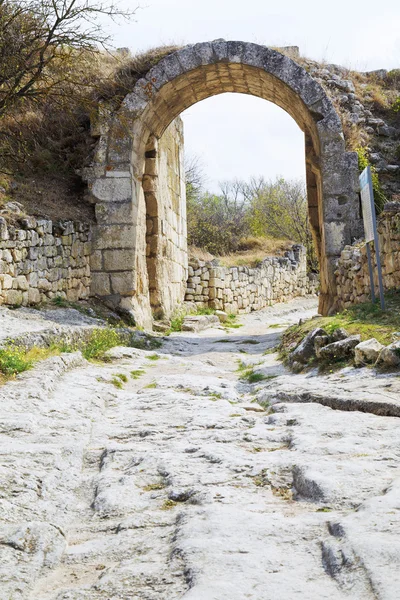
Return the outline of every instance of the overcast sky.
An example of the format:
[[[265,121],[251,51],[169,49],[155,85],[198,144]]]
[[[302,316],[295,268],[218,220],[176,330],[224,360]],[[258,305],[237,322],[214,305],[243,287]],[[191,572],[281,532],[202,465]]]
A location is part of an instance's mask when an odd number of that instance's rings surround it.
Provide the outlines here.
[[[129,47],[133,53],[157,46],[172,43],[181,45],[218,39],[250,41],[271,46],[298,45],[302,55],[360,70],[400,68],[400,0],[386,0],[380,3],[375,0],[336,0],[332,3],[318,0],[285,0],[271,2],[261,0],[118,0],[130,6],[142,5],[137,14],[137,23],[113,25],[112,30],[116,47]],[[304,160],[303,135],[294,121],[280,108],[264,100],[240,94],[223,94],[196,104],[183,113],[186,151],[201,158],[208,180],[207,187],[215,190],[220,180],[261,175],[271,179],[280,174],[288,178],[304,177]]]

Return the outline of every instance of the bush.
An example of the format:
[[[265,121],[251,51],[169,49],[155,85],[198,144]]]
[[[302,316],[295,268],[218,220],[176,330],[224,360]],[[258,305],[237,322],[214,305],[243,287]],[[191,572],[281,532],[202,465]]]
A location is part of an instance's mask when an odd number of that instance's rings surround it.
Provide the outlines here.
[[[26,351],[22,348],[10,345],[4,348],[0,349],[0,372],[7,376],[12,376],[25,371],[32,367],[33,361],[28,359],[27,360]]]
[[[118,345],[122,344],[124,345],[120,334],[115,330],[110,328],[104,329],[94,329],[88,341],[84,345],[82,349],[82,354],[87,360],[94,359],[100,359],[106,351]]]
[[[360,174],[368,165],[371,168],[372,184],[374,196],[374,201],[377,214],[382,212],[384,205],[387,201],[386,197],[381,187],[379,180],[378,174],[374,166],[370,164],[368,153],[367,149],[363,147],[359,147],[356,149],[358,156],[358,163]]]
[[[394,102],[392,105],[392,109],[395,113],[399,113],[400,111],[400,95]]]

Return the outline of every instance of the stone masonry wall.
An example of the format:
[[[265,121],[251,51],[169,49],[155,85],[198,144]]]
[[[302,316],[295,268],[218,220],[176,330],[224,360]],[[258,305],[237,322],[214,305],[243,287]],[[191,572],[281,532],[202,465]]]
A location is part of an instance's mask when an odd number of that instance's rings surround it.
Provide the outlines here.
[[[185,292],[188,259],[187,252],[186,201],[183,121],[179,118],[170,124],[159,141],[147,147],[154,148],[155,152],[147,152],[155,158],[146,158],[143,186],[145,191],[146,227],[146,258],[151,308],[154,316],[170,316],[177,305],[182,302]]]
[[[260,266],[253,268],[241,266],[237,267],[222,267],[218,265],[218,261],[207,262],[196,260],[189,261],[189,275],[185,300],[196,303],[200,307],[209,307],[226,311],[234,314],[247,313],[258,310],[275,302],[284,302],[294,297],[317,293],[318,285],[318,279],[316,275],[308,275],[306,268],[306,252],[304,247],[300,245],[295,245],[281,257],[267,257]]]
[[[0,217],[0,304],[17,305],[34,305],[58,296],[73,301],[89,297],[90,284],[90,269],[89,265],[90,245],[90,226],[70,221],[55,223],[49,220],[37,220],[33,217],[23,218],[18,228],[7,224],[4,218]]]
[[[335,274],[337,282],[338,300],[338,308],[346,308],[354,304],[370,301],[371,297],[371,290],[366,249],[365,243],[345,247],[340,256]],[[378,219],[378,228],[384,290],[400,289],[400,203],[388,203]],[[375,292],[378,297],[378,290],[377,273],[375,267]],[[374,264],[376,268],[375,254],[372,248],[372,255]]]

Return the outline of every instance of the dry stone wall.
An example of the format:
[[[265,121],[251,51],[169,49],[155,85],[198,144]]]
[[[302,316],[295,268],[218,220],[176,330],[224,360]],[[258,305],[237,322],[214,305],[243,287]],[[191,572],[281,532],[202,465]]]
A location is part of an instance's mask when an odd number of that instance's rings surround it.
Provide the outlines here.
[[[241,266],[237,267],[223,267],[218,265],[218,261],[207,262],[198,260],[190,260],[189,265],[189,275],[185,300],[193,302],[199,307],[209,307],[222,310],[234,314],[248,313],[278,302],[286,301],[294,297],[317,293],[319,283],[316,275],[307,274],[306,263],[306,252],[304,247],[300,245],[295,245],[281,257],[266,257],[260,266],[253,268]]]
[[[91,236],[89,226],[71,221],[54,223],[50,220],[38,220],[33,217],[23,218],[18,228],[7,224],[1,216],[0,221],[0,304],[17,305],[34,305],[58,296],[71,301],[88,298],[90,289],[90,272],[89,261]]]
[[[371,290],[366,249],[365,243],[345,247],[340,256],[335,274],[337,281],[338,303],[339,308],[346,308],[354,304],[366,302],[371,299]],[[388,203],[378,222],[378,228],[382,268],[383,282],[385,290],[400,289],[400,203]],[[372,255],[375,268],[375,290],[378,290],[377,274],[374,251]]]

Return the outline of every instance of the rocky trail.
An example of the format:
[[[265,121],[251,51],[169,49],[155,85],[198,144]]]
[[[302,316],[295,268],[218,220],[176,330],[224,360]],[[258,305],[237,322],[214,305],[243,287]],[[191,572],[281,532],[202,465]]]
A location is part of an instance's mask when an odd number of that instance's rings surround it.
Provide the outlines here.
[[[157,352],[118,347],[109,351],[110,363],[88,364],[78,352],[49,359],[0,389],[0,599],[7,600],[290,600],[301,598],[308,600],[397,600],[400,596],[400,448],[399,419],[394,415],[400,402],[400,377],[374,375],[370,369],[350,369],[324,376],[289,374],[273,353],[283,327],[316,313],[315,301],[300,299],[241,317],[242,328],[232,330],[210,329],[197,334],[183,333],[170,335]],[[252,385],[240,381],[239,361],[254,368],[267,378]],[[330,408],[339,397],[341,411]]]

